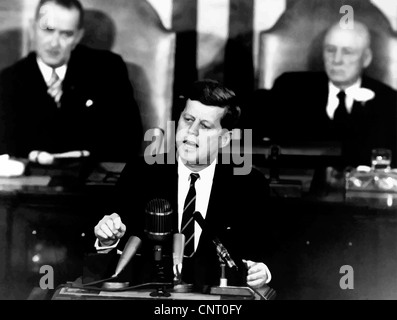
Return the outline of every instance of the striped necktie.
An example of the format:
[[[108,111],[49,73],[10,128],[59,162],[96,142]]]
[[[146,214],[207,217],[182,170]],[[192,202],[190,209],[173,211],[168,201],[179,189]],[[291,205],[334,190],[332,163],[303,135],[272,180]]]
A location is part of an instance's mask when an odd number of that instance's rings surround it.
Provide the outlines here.
[[[184,203],[184,209],[182,219],[181,231],[185,236],[185,243],[184,256],[191,257],[194,253],[194,224],[195,222],[193,218],[193,214],[195,210],[195,201],[196,197],[195,182],[199,178],[199,174],[193,172],[190,176],[190,187]]]
[[[48,88],[47,92],[54,100],[57,105],[58,109],[60,106],[60,101],[62,94],[62,81],[57,74],[55,69],[53,69],[51,77],[48,83]]]

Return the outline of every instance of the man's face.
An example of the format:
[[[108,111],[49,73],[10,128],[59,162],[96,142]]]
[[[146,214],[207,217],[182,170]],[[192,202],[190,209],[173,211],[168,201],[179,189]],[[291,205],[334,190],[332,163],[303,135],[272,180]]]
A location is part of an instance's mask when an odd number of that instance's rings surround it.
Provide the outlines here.
[[[219,148],[226,146],[230,140],[230,132],[222,128],[220,121],[224,115],[225,109],[217,106],[208,106],[194,100],[187,100],[186,106],[179,119],[176,136],[176,143],[178,150],[178,154],[184,163],[191,167],[197,166],[208,166],[217,156]]]
[[[33,25],[32,35],[37,55],[42,59],[44,63],[52,67],[58,67],[68,62],[72,51],[81,39],[84,30],[78,28],[79,22],[79,12],[76,8],[68,9],[53,3],[46,3],[41,8],[37,18]]]
[[[364,68],[365,68],[371,63],[371,56],[370,49],[366,48],[365,40],[361,37],[353,30],[336,28],[331,31],[326,37],[324,41],[323,54],[326,72],[330,81],[334,83],[337,87],[346,88],[355,83],[360,78]]]

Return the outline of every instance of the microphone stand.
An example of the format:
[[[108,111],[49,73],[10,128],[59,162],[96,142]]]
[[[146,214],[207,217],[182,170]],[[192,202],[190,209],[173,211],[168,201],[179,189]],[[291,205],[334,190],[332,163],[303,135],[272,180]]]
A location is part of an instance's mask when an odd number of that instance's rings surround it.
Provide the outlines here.
[[[163,256],[162,251],[162,246],[160,245],[155,245],[154,248],[154,257],[157,280],[156,282],[162,283],[164,284],[156,288],[156,291],[151,292],[149,296],[156,297],[168,297],[171,295],[166,289],[165,276],[164,269],[164,265],[162,257]]]
[[[220,241],[214,234],[212,230],[207,226],[205,221],[200,212],[196,211],[193,213],[193,217],[203,230],[209,230],[210,235],[212,235],[212,241],[215,246],[218,257],[220,262],[221,272],[220,283],[218,287],[214,286],[210,288],[210,294],[240,296],[241,299],[257,299],[256,296],[261,300],[268,300],[269,296],[271,299],[275,294],[274,290],[270,289],[266,296],[262,294],[256,289],[248,285],[244,287],[232,286],[228,286],[227,283],[226,273],[225,271],[226,265],[231,269],[239,270],[237,266],[231,257],[227,250]],[[248,270],[247,264],[245,264],[246,269]]]
[[[263,300],[267,300],[267,298],[257,290],[248,285],[244,286],[228,286],[227,282],[226,273],[226,264],[231,269],[238,270],[238,267],[230,257],[229,253],[227,251],[220,242],[215,240],[214,242],[217,247],[217,253],[219,258],[221,271],[219,286],[215,287],[211,287],[210,294],[227,295],[238,297],[242,299],[256,299]],[[244,264],[248,271],[248,266],[244,263]]]
[[[241,299],[251,299],[255,296],[255,292],[251,288],[247,287],[232,286],[228,286],[227,282],[226,273],[226,264],[225,259],[224,252],[217,250],[219,259],[221,271],[219,286],[213,286],[210,290],[210,294],[223,295],[227,295],[236,297],[237,296],[241,297]],[[232,266],[228,264],[229,268],[237,270],[237,265]]]
[[[227,295],[236,297],[240,297],[241,299],[254,300],[272,300],[276,297],[276,291],[266,285],[263,289],[256,289],[248,285],[244,286],[227,286],[227,279],[225,273],[226,264],[220,254],[218,254],[220,262],[221,271],[220,282],[219,286],[213,286],[210,290],[210,294],[223,295]],[[245,264],[246,268],[248,269],[247,265]],[[237,268],[236,266],[232,268]]]
[[[226,265],[222,259],[220,259],[221,274],[220,278],[220,282],[219,287],[227,287],[227,283],[226,272],[225,267],[226,269]]]
[[[270,148],[270,153],[268,157],[269,167],[269,177],[272,182],[276,182],[280,180],[279,173],[279,165],[280,147],[277,145],[272,145]]]
[[[166,277],[165,272],[165,268],[163,258],[163,250],[162,243],[167,240],[171,233],[172,229],[172,213],[173,211],[170,204],[167,200],[155,198],[148,202],[145,210],[146,214],[145,229],[146,234],[149,240],[154,241],[154,268],[158,284],[161,283],[154,292],[150,293],[150,296],[155,297],[163,296],[168,298],[171,294],[166,290],[166,286],[170,284],[165,282]]]
[[[288,179],[280,179],[280,158],[281,150],[280,146],[276,145],[272,145],[270,148],[270,153],[267,158],[269,169],[269,184],[272,197],[273,196],[282,197],[286,196],[291,197],[300,197],[302,192],[302,182],[298,180]]]

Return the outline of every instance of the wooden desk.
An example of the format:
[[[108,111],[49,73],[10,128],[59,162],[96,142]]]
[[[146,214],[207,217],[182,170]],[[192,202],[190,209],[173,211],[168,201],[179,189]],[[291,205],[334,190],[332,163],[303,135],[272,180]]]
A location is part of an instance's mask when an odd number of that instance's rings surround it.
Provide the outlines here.
[[[82,265],[84,254],[93,250],[93,232],[94,224],[104,215],[109,213],[111,206],[114,183],[94,183],[90,184],[69,178],[31,175],[11,178],[0,178],[0,299],[26,299],[33,288],[39,286],[40,275],[40,266],[49,265],[54,268],[55,280],[55,285],[74,279],[82,273]]]
[[[254,222],[263,225],[263,241],[269,242],[274,251],[266,253],[273,278],[270,284],[277,291],[277,299],[397,299],[397,209],[387,197],[383,199],[348,198],[339,190],[326,190],[317,194],[308,193],[299,198],[278,198],[264,199],[263,217]],[[0,192],[0,253],[5,259],[0,259],[0,289],[1,299],[25,299],[33,288],[38,286],[40,277],[39,268],[44,263],[55,267],[56,285],[72,281],[81,276],[84,254],[93,251],[93,229],[97,221],[111,209],[113,185],[85,184],[78,186],[64,186],[55,184],[35,185],[31,182],[29,186],[24,185],[20,190],[14,186],[9,189],[2,188]],[[349,264],[354,270],[354,289],[344,290],[339,286],[342,275],[339,268]],[[262,244],[256,244],[261,251]]]

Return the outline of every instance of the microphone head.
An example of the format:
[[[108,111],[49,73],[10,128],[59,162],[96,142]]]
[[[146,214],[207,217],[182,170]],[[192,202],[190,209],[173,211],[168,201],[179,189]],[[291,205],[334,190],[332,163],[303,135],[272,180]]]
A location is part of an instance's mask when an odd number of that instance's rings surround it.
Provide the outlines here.
[[[172,213],[173,211],[170,204],[167,200],[163,199],[159,199],[155,198],[148,202],[145,210],[146,214],[145,221],[145,232],[149,239],[156,241],[164,241],[171,235],[172,231]]]

